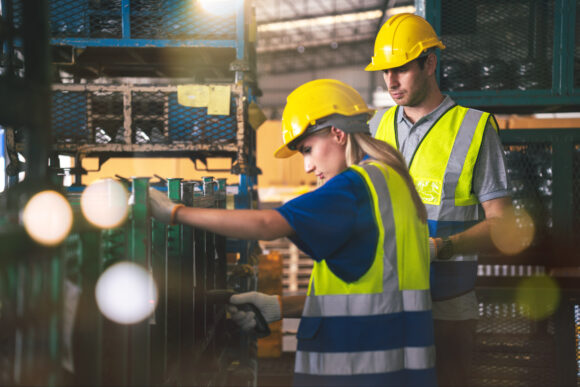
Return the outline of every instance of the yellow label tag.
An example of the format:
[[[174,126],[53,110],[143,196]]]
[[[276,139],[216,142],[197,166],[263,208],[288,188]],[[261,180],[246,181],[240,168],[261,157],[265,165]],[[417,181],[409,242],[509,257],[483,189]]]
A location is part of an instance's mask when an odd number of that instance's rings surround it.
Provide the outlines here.
[[[178,99],[178,103],[184,106],[193,107],[204,107],[208,106],[210,89],[208,85],[179,85],[177,88]]]
[[[425,204],[439,205],[441,201],[442,189],[442,180],[437,180],[425,178],[416,178],[414,182],[419,195]]]
[[[230,86],[212,85],[209,91],[208,115],[230,115],[230,98],[231,90]]]

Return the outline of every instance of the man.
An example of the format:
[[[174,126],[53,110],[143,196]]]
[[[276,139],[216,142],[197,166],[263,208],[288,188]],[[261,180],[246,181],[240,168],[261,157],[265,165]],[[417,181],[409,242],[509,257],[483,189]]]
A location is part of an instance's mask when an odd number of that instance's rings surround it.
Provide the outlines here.
[[[442,94],[436,80],[437,57],[434,49],[446,49],[427,20],[412,14],[400,14],[392,17],[383,25],[377,36],[372,60],[365,71],[383,71],[386,85],[391,96],[397,105],[386,111],[378,112],[369,123],[375,137],[388,142],[403,154],[422,200],[427,207],[432,257],[431,272],[431,289],[435,329],[436,367],[440,386],[468,386],[478,309],[474,288],[477,272],[477,253],[495,251],[490,235],[490,228],[512,210],[503,151],[497,132],[497,123],[491,114],[456,105],[450,97]]]

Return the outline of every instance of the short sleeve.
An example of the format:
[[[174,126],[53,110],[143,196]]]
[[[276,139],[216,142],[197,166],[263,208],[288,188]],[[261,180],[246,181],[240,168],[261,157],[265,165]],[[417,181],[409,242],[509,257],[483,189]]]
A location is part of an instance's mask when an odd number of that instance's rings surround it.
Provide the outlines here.
[[[510,196],[509,185],[507,174],[506,162],[501,141],[498,134],[489,121],[485,129],[480,149],[474,171],[474,180],[473,182],[474,192],[480,202],[491,200],[496,198]]]
[[[356,212],[356,199],[350,186],[350,181],[341,174],[330,180],[316,190],[300,196],[286,203],[278,209],[295,231],[297,242],[301,244],[300,248],[304,250],[314,259],[319,261],[331,255],[336,249],[340,248],[340,241],[345,241],[352,234]]]
[[[289,223],[296,233],[290,238],[298,247],[316,261],[325,260],[330,269],[343,280],[351,282],[359,278],[369,269],[373,262],[378,235],[372,216],[372,210],[370,198],[365,184],[360,176],[352,170],[348,170],[333,178],[317,189],[294,199],[277,208],[279,212]]]

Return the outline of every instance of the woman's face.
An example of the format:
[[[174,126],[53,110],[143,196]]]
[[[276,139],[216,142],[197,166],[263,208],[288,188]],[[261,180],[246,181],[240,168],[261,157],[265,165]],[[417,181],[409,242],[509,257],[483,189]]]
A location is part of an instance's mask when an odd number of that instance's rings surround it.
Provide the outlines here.
[[[304,165],[306,173],[314,173],[321,181],[326,181],[340,173],[347,168],[345,151],[346,143],[346,134],[342,131],[333,127],[328,131],[324,130],[309,136],[297,144],[297,150],[304,156]]]

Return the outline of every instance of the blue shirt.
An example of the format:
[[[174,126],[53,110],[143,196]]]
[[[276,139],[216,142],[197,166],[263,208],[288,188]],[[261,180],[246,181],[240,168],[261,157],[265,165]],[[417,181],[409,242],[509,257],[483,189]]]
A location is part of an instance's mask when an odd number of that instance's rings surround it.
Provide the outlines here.
[[[362,177],[353,169],[348,169],[328,181],[322,186],[311,192],[307,193],[287,202],[276,210],[288,221],[295,232],[290,238],[293,243],[313,259],[317,261],[325,260],[330,270],[341,279],[347,282],[354,282],[367,272],[374,260],[378,238],[378,231],[374,217],[371,197],[366,184]]]

